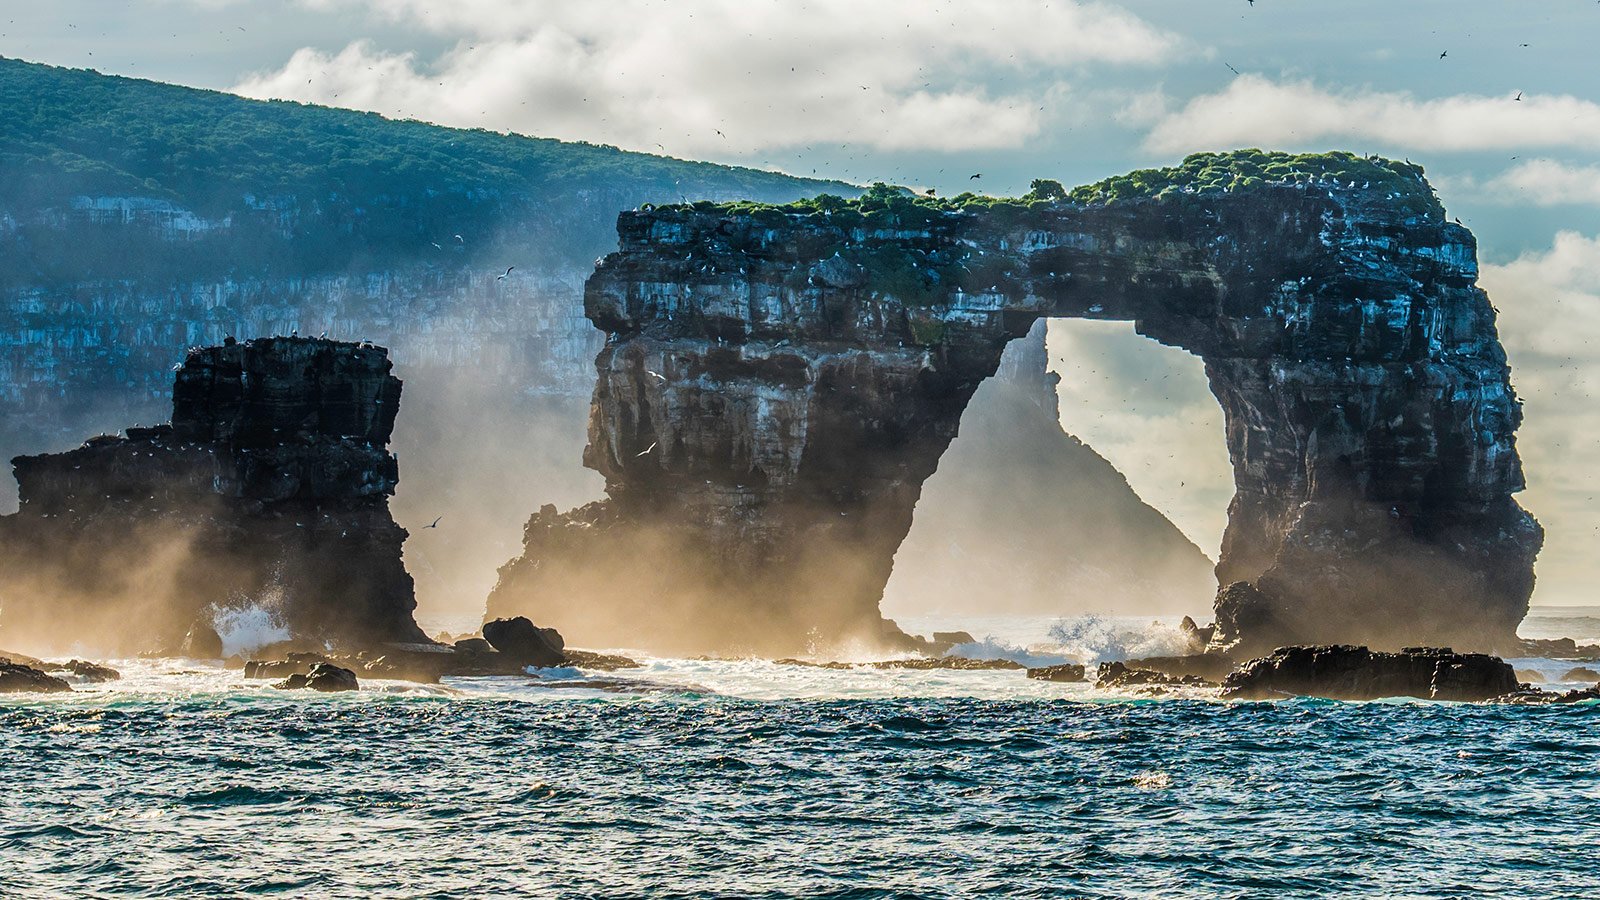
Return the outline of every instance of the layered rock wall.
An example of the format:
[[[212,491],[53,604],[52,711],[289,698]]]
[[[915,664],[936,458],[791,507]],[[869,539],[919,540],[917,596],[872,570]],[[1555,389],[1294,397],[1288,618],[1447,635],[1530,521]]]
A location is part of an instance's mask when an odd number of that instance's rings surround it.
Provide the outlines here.
[[[12,643],[57,646],[80,644],[119,652],[178,651],[189,633],[203,633],[222,612],[252,609],[302,644],[360,646],[426,640],[413,619],[413,584],[400,559],[407,532],[393,521],[387,505],[398,481],[397,461],[387,450],[402,390],[383,348],[291,336],[192,350],[175,374],[171,423],[92,439],[74,451],[14,459],[21,510],[0,520],[0,630]]]
[[[622,214],[620,251],[606,258],[587,285],[587,315],[610,335],[599,357],[586,463],[607,477],[608,500],[566,515],[547,509],[529,523],[526,553],[502,570],[490,613],[529,611],[593,642],[585,627],[669,631],[686,610],[709,628],[700,643],[789,647],[890,636],[876,605],[924,481],[934,470],[977,384],[995,372],[1004,346],[1042,316],[1132,319],[1141,333],[1200,355],[1224,414],[1237,487],[1217,574],[1249,588],[1220,595],[1218,643],[1241,651],[1292,643],[1507,645],[1526,610],[1541,529],[1511,498],[1524,484],[1513,440],[1520,414],[1486,294],[1476,287],[1475,243],[1467,229],[1363,185],[1303,181],[1207,195],[1175,191],[1158,198],[1085,205],[1062,201],[1020,216],[1002,211],[943,211],[908,225],[807,213],[674,209]]]

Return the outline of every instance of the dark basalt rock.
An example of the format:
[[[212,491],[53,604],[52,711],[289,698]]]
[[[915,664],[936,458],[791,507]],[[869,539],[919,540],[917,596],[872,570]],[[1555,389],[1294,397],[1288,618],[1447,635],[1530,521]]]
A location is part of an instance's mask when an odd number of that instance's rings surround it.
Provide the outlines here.
[[[30,666],[9,662],[0,661],[0,693],[19,693],[24,692],[57,693],[71,692],[72,688],[67,682]]]
[[[1573,638],[1558,638],[1556,639],[1534,639],[1522,641],[1517,655],[1524,657],[1535,657],[1574,660],[1600,660],[1600,645],[1579,645]]]
[[[607,499],[564,514],[546,506],[527,523],[523,554],[502,568],[490,615],[531,614],[586,642],[791,655],[827,651],[818,644],[895,644],[877,606],[925,481],[935,470],[977,385],[996,372],[1005,345],[1043,316],[1130,320],[1142,334],[1200,355],[1222,410],[1237,485],[1219,563],[1215,646],[1242,658],[1290,644],[1353,643],[1385,648],[1421,643],[1499,650],[1517,647],[1543,531],[1512,498],[1524,485],[1513,436],[1522,418],[1469,231],[1384,189],[1316,181],[1084,205],[1065,201],[1008,209],[929,210],[916,221],[836,219],[829,214],[670,208],[622,214],[619,251],[605,258],[586,286],[586,314],[610,335],[599,357],[586,464],[606,476]],[[1429,192],[1414,169],[1391,164],[1413,193]]]
[[[1096,688],[1155,688],[1178,687],[1215,687],[1217,682],[1195,675],[1176,675],[1154,670],[1137,668],[1130,663],[1115,661],[1100,664],[1097,673]]]
[[[107,650],[130,653],[181,649],[192,657],[219,658],[222,644],[208,624],[215,607],[250,598],[269,598],[298,643],[360,647],[395,641],[426,641],[413,619],[413,586],[400,557],[406,532],[393,521],[387,505],[397,481],[396,459],[386,450],[402,388],[383,349],[369,345],[301,338],[269,338],[192,350],[175,374],[171,424],[129,429],[124,437],[98,437],[69,452],[14,459],[20,491],[20,512],[0,519],[0,602],[5,630],[47,644],[86,633],[107,638]],[[73,611],[74,634],[63,633],[61,609]]]
[[[1125,664],[1129,669],[1151,671],[1178,677],[1196,677],[1210,683],[1219,683],[1235,669],[1235,659],[1222,653],[1209,652],[1181,656],[1149,657],[1125,660]]]
[[[1307,696],[1341,700],[1371,700],[1389,697],[1411,697],[1436,700],[1473,702],[1490,700],[1517,692],[1521,688],[1513,668],[1502,660],[1483,654],[1458,654],[1447,648],[1408,648],[1398,653],[1374,652],[1364,646],[1303,646],[1280,648],[1269,656],[1247,662],[1224,681],[1224,699],[1274,699],[1289,696]]]
[[[316,663],[304,674],[294,673],[285,680],[273,686],[278,689],[289,690],[307,689],[324,692],[341,692],[358,690],[359,686],[356,674],[352,670],[327,663]]]
[[[49,664],[46,668],[46,672],[68,672],[90,683],[103,683],[120,680],[122,676],[117,670],[90,662],[74,659],[63,663],[57,663]]]
[[[518,616],[510,619],[500,619],[484,623],[483,630],[485,640],[501,653],[522,666],[531,666],[543,668],[560,666],[566,663],[563,638],[555,629],[538,627],[525,617]]]
[[[1086,681],[1086,666],[1075,664],[1060,664],[1048,666],[1027,668],[1026,674],[1029,679],[1063,682],[1081,682]]]

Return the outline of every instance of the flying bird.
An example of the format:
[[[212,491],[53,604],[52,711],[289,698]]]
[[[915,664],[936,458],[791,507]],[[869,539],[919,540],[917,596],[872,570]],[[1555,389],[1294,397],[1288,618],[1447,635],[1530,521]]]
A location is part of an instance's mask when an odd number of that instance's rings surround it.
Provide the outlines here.
[[[969,180],[979,179],[982,177],[981,173],[976,173],[969,176]]]
[[[502,280],[509,276],[510,273],[514,270],[514,266],[510,266],[504,273],[496,276],[497,280]]]
[[[1449,51],[1444,51],[1439,55],[1439,59],[1443,59],[1447,57]]]
[[[658,446],[658,442],[653,442],[650,446],[636,455],[636,457],[641,457],[650,453]]]
[[[1237,75],[1241,75],[1242,73],[1231,65],[1225,62],[1224,65],[1232,72]]]
[[[437,528],[439,522],[442,518],[442,516],[436,518],[433,522],[423,528]]]
[[[1522,101],[1522,93],[1520,90],[1513,99],[1516,101]]]
[[[441,250],[443,249],[441,245],[435,242],[430,242],[431,246],[432,246],[436,249]]]
[[[464,245],[464,238],[459,234],[455,234],[453,238]]]

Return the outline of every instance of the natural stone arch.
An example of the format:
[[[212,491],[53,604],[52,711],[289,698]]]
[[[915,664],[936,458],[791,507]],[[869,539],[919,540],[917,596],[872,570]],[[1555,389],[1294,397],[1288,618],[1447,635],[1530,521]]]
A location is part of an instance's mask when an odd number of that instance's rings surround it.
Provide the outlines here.
[[[1509,646],[1532,591],[1532,563],[1543,533],[1511,497],[1524,486],[1513,438],[1520,414],[1486,294],[1476,287],[1475,245],[1469,230],[1382,188],[1306,179],[1230,192],[1165,191],[1160,198],[926,212],[912,223],[813,213],[677,208],[623,214],[620,250],[603,261],[587,286],[587,314],[610,335],[600,356],[586,463],[606,476],[608,499],[562,516],[549,506],[529,523],[526,553],[503,568],[490,613],[531,612],[589,641],[789,651],[817,642],[898,635],[877,613],[877,602],[925,479],[933,472],[976,385],[994,372],[1005,344],[1041,317],[1131,319],[1142,334],[1200,355],[1224,414],[1236,485],[1219,566],[1218,641],[1242,650],[1305,641]]]

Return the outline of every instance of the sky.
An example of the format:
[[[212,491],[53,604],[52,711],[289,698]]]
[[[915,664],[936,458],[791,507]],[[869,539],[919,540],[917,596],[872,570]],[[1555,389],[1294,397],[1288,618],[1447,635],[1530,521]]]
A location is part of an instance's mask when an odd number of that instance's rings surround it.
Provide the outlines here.
[[[1600,30],[1600,3],[1572,0],[1521,3],[1367,0],[1147,0],[1027,3],[1000,0],[219,0],[55,0],[0,9],[0,55],[234,92],[342,106],[441,123],[569,139],[865,183],[882,180],[951,193],[969,189],[1016,195],[1038,176],[1076,185],[1135,168],[1171,164],[1189,152],[1243,147],[1378,153],[1423,164],[1448,209],[1478,234],[1483,285],[1494,301],[1527,417],[1518,441],[1530,485],[1521,499],[1548,528],[1535,603],[1600,603],[1600,344],[1600,70],[1591,47]],[[1050,345],[1063,380],[1063,423],[1122,469],[1135,489],[1214,555],[1231,490],[1219,416],[1196,359],[1133,335],[1129,325],[1053,322]]]

